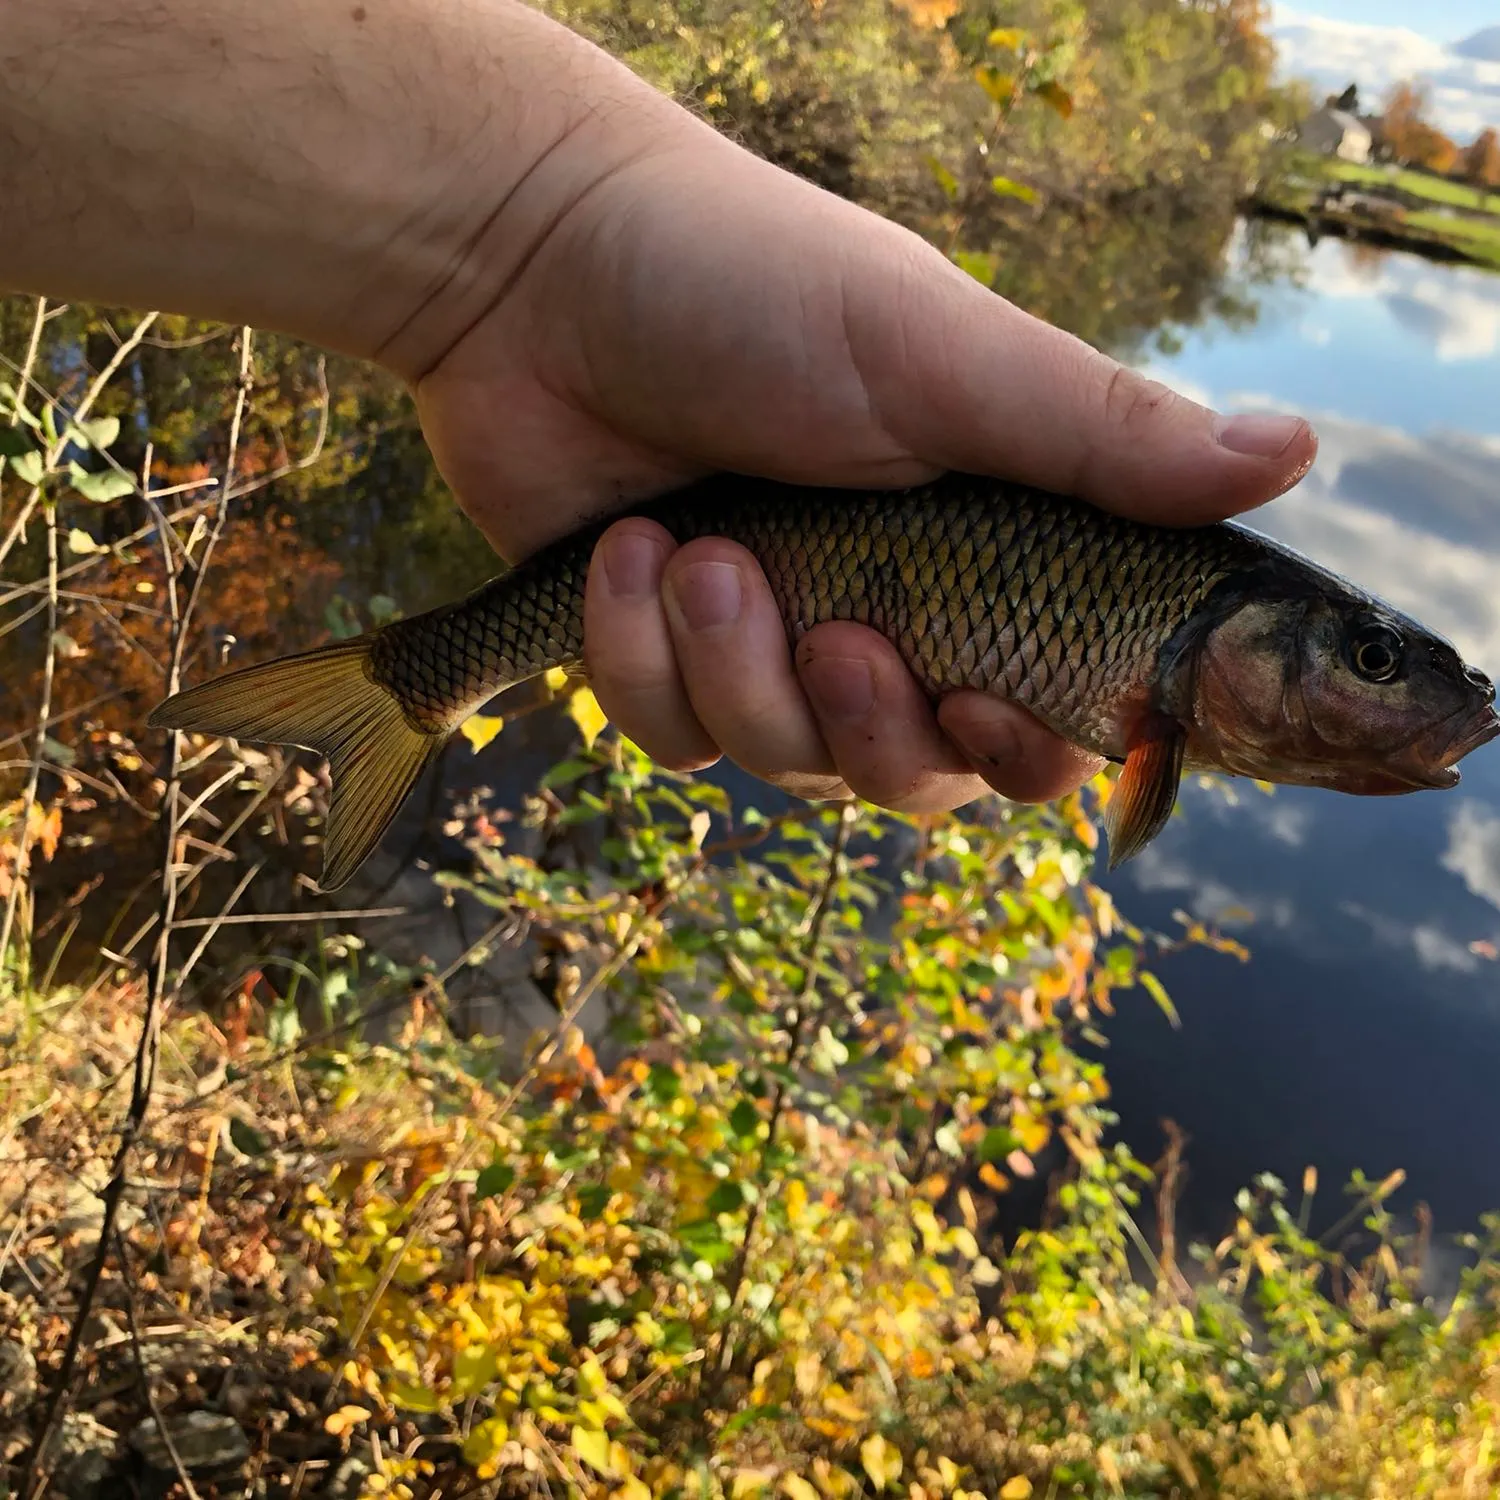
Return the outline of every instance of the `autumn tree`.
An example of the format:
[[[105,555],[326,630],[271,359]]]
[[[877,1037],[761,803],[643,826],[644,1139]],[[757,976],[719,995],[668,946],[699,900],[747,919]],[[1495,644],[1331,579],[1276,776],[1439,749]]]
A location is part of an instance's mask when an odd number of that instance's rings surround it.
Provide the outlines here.
[[[1385,149],[1396,161],[1440,174],[1451,172],[1458,162],[1459,152],[1455,143],[1425,117],[1428,101],[1426,91],[1409,82],[1401,82],[1387,96],[1381,122],[1380,136]]]
[[[1465,151],[1463,161],[1463,170],[1465,178],[1480,189],[1500,186],[1500,135],[1492,128],[1486,128]]]

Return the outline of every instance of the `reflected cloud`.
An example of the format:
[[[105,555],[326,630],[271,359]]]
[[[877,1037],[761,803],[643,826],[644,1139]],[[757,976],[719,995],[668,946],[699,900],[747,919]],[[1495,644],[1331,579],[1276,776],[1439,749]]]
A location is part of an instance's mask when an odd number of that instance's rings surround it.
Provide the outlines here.
[[[1468,946],[1433,923],[1409,924],[1352,903],[1341,903],[1339,910],[1365,927],[1383,947],[1412,952],[1424,969],[1471,973],[1478,971],[1480,959]]]
[[[1295,906],[1288,897],[1263,898],[1244,895],[1154,844],[1146,847],[1130,864],[1131,878],[1140,889],[1151,892],[1190,892],[1184,906],[1194,918],[1227,930],[1241,929],[1260,924],[1282,929],[1290,928],[1295,920]]]
[[[1455,810],[1448,824],[1448,846],[1441,859],[1443,867],[1460,876],[1471,893],[1500,909],[1500,814],[1483,803],[1467,800]]]
[[[1338,253],[1309,256],[1305,283],[1308,291],[1334,300],[1379,299],[1400,326],[1427,342],[1441,362],[1461,362],[1490,358],[1500,352],[1500,276],[1470,267],[1444,267],[1438,272],[1415,257],[1387,255],[1376,257],[1361,253],[1359,248],[1340,243]]]

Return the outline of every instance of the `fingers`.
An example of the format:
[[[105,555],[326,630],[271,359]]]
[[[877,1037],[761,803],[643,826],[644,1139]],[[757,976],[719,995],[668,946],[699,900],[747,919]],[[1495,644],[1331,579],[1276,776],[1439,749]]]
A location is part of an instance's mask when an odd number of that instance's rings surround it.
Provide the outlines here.
[[[1041,487],[1076,494],[1109,509],[1163,524],[1196,524],[1234,514],[1282,494],[1306,473],[1316,456],[1316,438],[1305,420],[1272,412],[1223,416],[1147,378],[999,298],[935,253],[876,244],[871,235],[869,251],[849,274],[849,347],[870,395],[872,411],[902,447],[945,467],[1000,474]]]
[[[936,714],[941,728],[963,751],[991,787],[1015,802],[1048,802],[1074,791],[1105,767],[1104,759],[1088,754],[1055,735],[1022,708],[979,692],[963,692],[945,698]]]
[[[853,623],[832,622],[815,628],[790,652],[780,613],[761,569],[745,549],[721,539],[703,539],[678,548],[663,527],[632,517],[607,530],[593,558],[585,598],[585,663],[600,706],[618,728],[661,764],[682,771],[703,768],[723,754],[759,777],[809,801],[856,795],[876,805],[908,813],[948,811],[995,790],[1017,801],[1048,800],[1076,787],[1098,767],[1018,708],[977,693],[955,694],[935,713],[896,649],[882,634]]]
[[[719,758],[718,747],[697,718],[678,667],[661,597],[662,576],[676,543],[663,527],[643,518],[629,518],[609,528],[596,549],[587,580],[584,605],[585,665],[594,693],[606,717],[656,761],[669,769],[688,771],[708,767]]]

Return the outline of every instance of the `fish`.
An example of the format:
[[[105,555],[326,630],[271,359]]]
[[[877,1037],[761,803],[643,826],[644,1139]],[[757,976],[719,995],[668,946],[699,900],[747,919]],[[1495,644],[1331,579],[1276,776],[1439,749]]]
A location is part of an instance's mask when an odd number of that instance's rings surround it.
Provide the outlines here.
[[[1447,641],[1361,588],[1238,521],[1175,528],[1133,521],[1076,498],[984,476],[952,472],[901,490],[828,489],[725,473],[698,479],[623,513],[652,517],[680,543],[711,535],[741,542],[763,567],[792,645],[823,621],[854,620],[886,635],[933,703],[957,689],[979,689],[1019,704],[1065,740],[1122,767],[1103,813],[1110,869],[1141,852],[1165,827],[1187,770],[1368,795],[1390,795],[1457,785],[1459,760],[1500,733],[1493,683]],[[591,552],[615,514],[580,526],[460,599],[349,639],[232,671],[172,695],[149,714],[151,726],[251,742],[301,746],[327,758],[332,784],[320,888],[339,889],[369,857],[420,777],[459,726],[498,693],[557,668],[586,677],[582,602]]]

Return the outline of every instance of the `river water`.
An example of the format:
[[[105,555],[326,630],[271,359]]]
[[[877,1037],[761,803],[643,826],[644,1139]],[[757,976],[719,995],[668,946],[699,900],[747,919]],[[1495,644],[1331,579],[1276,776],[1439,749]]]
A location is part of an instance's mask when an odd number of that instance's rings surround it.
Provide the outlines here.
[[[1127,1138],[1150,1160],[1161,1148],[1160,1118],[1171,1117],[1190,1135],[1189,1216],[1201,1230],[1217,1230],[1235,1189],[1266,1169],[1297,1185],[1307,1164],[1318,1167],[1324,1200],[1334,1200],[1351,1170],[1408,1172],[1404,1202],[1427,1201],[1440,1231],[1461,1230],[1500,1201],[1500,962],[1500,744],[1474,754],[1456,790],[1374,800],[1285,787],[1269,795],[1186,788],[1180,815],[1148,850],[1109,882],[1125,911],[1140,922],[1169,927],[1177,910],[1214,922],[1252,949],[1250,963],[1195,952],[1168,960],[1161,971],[1180,1009],[1180,1030],[1144,1001],[1114,1022],[1107,1060]],[[1173,355],[1139,362],[1160,380],[1222,409],[1291,409],[1313,420],[1321,436],[1320,458],[1306,481],[1248,521],[1349,576],[1448,635],[1472,663],[1500,675],[1500,276],[1324,241],[1304,252],[1300,274],[1262,290],[1254,327],[1197,329]]]

